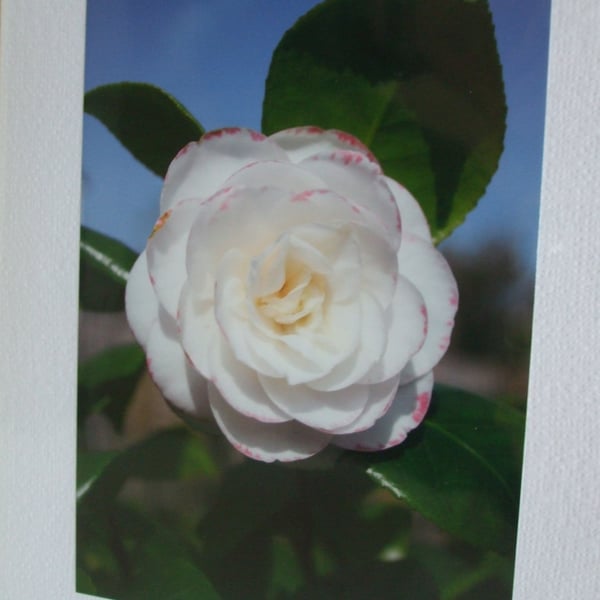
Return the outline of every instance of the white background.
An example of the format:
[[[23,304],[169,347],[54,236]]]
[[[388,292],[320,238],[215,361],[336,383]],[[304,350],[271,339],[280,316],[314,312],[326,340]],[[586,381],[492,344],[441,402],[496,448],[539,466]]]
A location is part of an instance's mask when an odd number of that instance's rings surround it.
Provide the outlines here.
[[[0,571],[0,597],[15,600],[92,598],[74,593],[74,506],[78,239],[79,217],[85,4],[84,0],[2,0],[0,7]],[[599,345],[600,319],[600,213],[597,209],[600,174],[596,158],[600,153],[600,78],[595,70],[600,50],[600,4],[595,0],[553,0],[543,191],[524,480],[514,600],[597,600],[600,596],[600,392]]]

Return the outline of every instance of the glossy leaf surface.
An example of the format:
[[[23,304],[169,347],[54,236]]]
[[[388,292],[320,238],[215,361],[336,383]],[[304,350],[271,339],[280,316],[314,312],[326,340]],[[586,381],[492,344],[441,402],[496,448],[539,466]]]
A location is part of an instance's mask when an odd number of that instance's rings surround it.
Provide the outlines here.
[[[376,481],[441,528],[474,545],[504,553],[511,553],[515,548],[524,429],[524,416],[512,408],[465,392],[437,386],[431,408],[422,426],[410,434],[405,442],[392,450],[376,454],[351,456],[365,464],[368,474]]]
[[[80,243],[80,307],[84,310],[108,312],[124,311],[124,299],[125,287],[129,273],[137,257],[135,252],[117,240],[88,228],[82,225]]]
[[[501,67],[496,47],[492,18],[486,0],[326,0],[303,17],[284,36],[274,53],[267,81],[263,112],[263,130],[268,133],[294,126],[312,125],[349,131],[367,144],[380,161],[385,172],[408,188],[423,206],[436,242],[442,240],[461,222],[481,197],[497,167],[503,147],[506,113]]]
[[[147,83],[123,82],[96,87],[85,94],[84,111],[99,119],[131,153],[138,160],[157,175],[164,176],[170,163],[180,149],[191,141],[199,139],[204,132],[203,128],[179,102],[161,89]]]

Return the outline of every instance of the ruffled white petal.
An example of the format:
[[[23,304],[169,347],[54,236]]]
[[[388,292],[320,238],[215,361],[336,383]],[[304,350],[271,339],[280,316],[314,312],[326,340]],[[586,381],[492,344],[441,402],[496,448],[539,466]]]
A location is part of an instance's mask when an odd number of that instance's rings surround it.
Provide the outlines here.
[[[431,372],[405,385],[399,387],[391,408],[371,427],[361,432],[343,435],[335,435],[332,439],[332,443],[346,449],[362,451],[374,451],[383,450],[397,445],[404,441],[409,431],[415,428],[423,419],[429,406],[433,384],[433,376]]]
[[[392,240],[397,239],[399,245],[399,237],[402,227],[400,214],[393,195],[387,184],[379,166],[369,160],[361,153],[347,150],[318,154],[309,157],[299,165],[316,175],[326,183],[327,188],[339,194],[352,203],[357,211],[365,211],[365,217],[377,226],[386,230]]]
[[[226,188],[209,202],[211,210],[201,210],[190,232],[187,255],[187,267],[188,275],[194,287],[202,288],[208,274],[214,274],[223,255],[233,247],[241,248],[248,257],[256,257],[286,231],[305,224],[327,224],[354,223],[365,224],[365,219],[354,211],[352,205],[339,195],[326,190],[312,190],[296,194],[270,187],[256,188],[233,187]]]
[[[397,392],[400,377],[399,375],[388,380],[367,386],[369,390],[369,399],[363,411],[356,420],[344,427],[340,427],[333,432],[335,435],[354,433],[366,430],[373,426],[376,421],[386,414],[393,402]]]
[[[315,175],[297,165],[287,162],[262,161],[249,164],[238,171],[226,180],[223,186],[243,186],[261,188],[266,185],[296,193],[300,193],[307,190],[322,189],[326,187],[323,181]]]
[[[311,381],[307,385],[316,390],[327,392],[343,389],[361,380],[372,367],[380,360],[387,343],[387,332],[388,324],[382,309],[376,301],[366,291],[360,294],[361,326],[359,342],[356,349],[349,358],[339,364],[329,373],[324,377]]]
[[[274,143],[261,134],[248,129],[227,128],[206,133],[199,142],[192,142],[183,148],[169,166],[160,199],[160,210],[162,214],[181,200],[189,198],[206,198],[216,193],[231,175],[248,164],[261,160],[272,160],[287,161],[287,155]]]
[[[420,205],[407,189],[394,180],[388,177],[384,177],[387,185],[393,194],[401,216],[403,234],[419,236],[425,240],[431,241],[430,229],[426,218]]]
[[[322,376],[352,353],[358,342],[360,315],[360,306],[356,303],[340,304],[326,316],[322,328],[318,331],[301,331],[283,332],[277,336],[269,334],[251,322],[246,300],[247,292],[243,277],[244,267],[244,255],[235,249],[227,252],[220,264],[215,290],[215,315],[220,327],[237,359],[261,374],[271,377],[285,377],[288,383],[295,385]]]
[[[210,410],[208,404],[206,381],[189,363],[182,348],[176,324],[167,312],[161,308],[159,318],[151,329],[146,349],[148,370],[153,380],[167,399],[178,409],[199,417],[210,417]]]
[[[153,230],[148,242],[146,252],[147,256],[148,268],[157,298],[161,304],[173,318],[177,318],[177,311],[182,288],[187,278],[186,263],[186,253],[188,236],[195,217],[200,209],[200,202],[196,200],[188,200],[180,202],[161,216]]]
[[[338,150],[350,150],[359,152],[374,162],[378,162],[369,150],[358,138],[347,133],[336,130],[324,130],[310,125],[309,127],[299,127],[283,130],[272,135],[268,138],[285,150],[291,162],[298,163],[312,155],[324,152],[334,152]]]
[[[145,349],[151,328],[158,319],[159,305],[153,289],[148,271],[146,252],[142,252],[137,259],[129,275],[125,293],[125,306],[128,322],[138,342]]]
[[[277,460],[285,462],[298,460],[310,457],[324,448],[332,437],[328,434],[317,431],[294,421],[282,423],[264,423],[244,416],[232,409],[222,397],[214,385],[209,384],[209,399],[213,414],[220,428],[233,446],[240,452],[248,457],[266,462],[271,462]]]
[[[353,385],[341,390],[326,392],[320,392],[305,385],[289,386],[285,380],[269,378],[260,375],[259,379],[263,387],[270,398],[279,408],[298,421],[316,429],[329,432],[353,422],[362,412],[368,400],[368,386],[360,385]]]
[[[451,333],[454,325],[454,318],[458,305],[458,288],[453,275],[443,255],[430,244],[416,236],[406,236],[398,256],[400,273],[415,285],[423,297],[427,314],[427,334],[424,343],[418,352],[411,358],[403,372],[401,383],[405,383],[431,370],[440,360],[449,346]]]
[[[398,374],[424,343],[427,327],[428,317],[423,298],[415,286],[404,277],[399,275],[393,299],[388,312],[389,317],[386,348],[383,352],[381,360],[371,369],[364,378],[363,383],[378,383],[391,378]]]
[[[207,379],[211,379],[214,375],[212,371],[212,359],[214,352],[218,353],[220,345],[223,341],[223,336],[218,327],[214,314],[214,298],[202,298],[192,290],[187,282],[182,289],[178,313],[179,317],[178,321],[181,333],[181,344],[189,359],[196,369]]]
[[[291,420],[291,417],[277,407],[271,400],[260,383],[257,373],[236,359],[227,344],[221,343],[218,348],[213,348],[211,353],[212,361],[212,382],[218,389],[222,396],[231,407],[241,414],[265,423],[278,423]]]

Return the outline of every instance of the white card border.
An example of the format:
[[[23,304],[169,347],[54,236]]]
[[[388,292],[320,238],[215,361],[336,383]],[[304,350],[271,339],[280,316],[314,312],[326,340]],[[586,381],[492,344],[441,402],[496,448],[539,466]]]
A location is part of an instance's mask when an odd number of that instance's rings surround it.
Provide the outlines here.
[[[85,2],[81,0],[2,0],[0,7],[0,307],[0,559],[0,597],[20,600],[94,598],[74,592],[74,473],[78,231],[79,219]],[[600,84],[595,62],[600,53],[600,4],[595,0],[553,0],[544,166],[529,407],[514,600],[563,599],[596,600],[600,589],[600,496],[599,375],[597,356],[600,319],[600,242],[600,211],[595,212],[600,170],[594,160],[600,153],[597,117],[600,112]]]
[[[594,600],[600,597],[600,418],[600,363],[598,359],[600,323],[600,212],[598,203],[600,136],[598,117],[600,113],[600,72],[597,58],[600,54],[600,3],[596,0],[552,0],[546,119],[533,335],[526,432],[525,455],[513,600],[560,599]]]

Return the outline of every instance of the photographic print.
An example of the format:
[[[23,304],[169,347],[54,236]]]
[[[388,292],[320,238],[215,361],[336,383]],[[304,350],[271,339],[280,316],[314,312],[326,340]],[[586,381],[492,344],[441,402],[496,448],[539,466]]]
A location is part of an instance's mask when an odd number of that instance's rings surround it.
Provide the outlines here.
[[[511,598],[526,405],[545,99],[550,0],[527,3],[475,0],[275,2],[88,2],[80,283],[77,493],[77,591],[106,598],[443,598]]]

